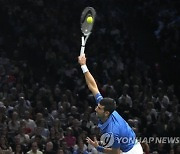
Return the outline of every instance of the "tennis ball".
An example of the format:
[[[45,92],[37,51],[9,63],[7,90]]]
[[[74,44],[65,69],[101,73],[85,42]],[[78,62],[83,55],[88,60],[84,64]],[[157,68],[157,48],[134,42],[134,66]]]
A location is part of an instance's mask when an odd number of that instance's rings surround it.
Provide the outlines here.
[[[87,23],[89,23],[89,24],[93,22],[93,19],[90,15],[87,19]]]

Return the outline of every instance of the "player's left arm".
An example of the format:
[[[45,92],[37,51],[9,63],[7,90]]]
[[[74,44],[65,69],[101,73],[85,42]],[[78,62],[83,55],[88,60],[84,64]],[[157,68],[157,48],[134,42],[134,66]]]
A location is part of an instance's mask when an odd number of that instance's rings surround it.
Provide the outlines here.
[[[104,148],[104,153],[113,154],[120,154],[121,152],[122,151],[118,148],[119,149],[111,148]]]
[[[117,148],[113,147],[105,147],[99,146],[99,141],[97,141],[96,137],[94,137],[94,141],[92,140],[88,137],[86,139],[87,143],[91,144],[93,146],[100,152],[111,154],[120,154],[121,152],[120,148],[118,146]]]

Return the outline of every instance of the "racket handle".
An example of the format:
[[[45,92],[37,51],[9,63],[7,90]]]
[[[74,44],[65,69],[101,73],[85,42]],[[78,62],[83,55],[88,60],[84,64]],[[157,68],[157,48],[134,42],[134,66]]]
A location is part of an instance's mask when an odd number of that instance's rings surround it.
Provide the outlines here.
[[[85,40],[83,35],[81,38],[82,46],[86,45],[85,44]]]
[[[85,46],[85,40],[83,35],[81,38],[81,44],[82,42],[81,47],[80,56],[84,54]]]
[[[81,46],[80,56],[84,54],[85,48],[85,46]]]

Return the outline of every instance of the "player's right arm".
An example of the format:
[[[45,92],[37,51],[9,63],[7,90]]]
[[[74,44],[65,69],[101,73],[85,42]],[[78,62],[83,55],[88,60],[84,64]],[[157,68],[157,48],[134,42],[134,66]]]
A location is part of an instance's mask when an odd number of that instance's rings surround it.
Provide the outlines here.
[[[80,64],[83,71],[85,77],[86,83],[89,89],[95,97],[99,94],[99,90],[97,86],[96,82],[94,78],[87,68],[86,63],[86,59],[85,55],[81,55],[83,56],[79,56],[78,59],[79,64]]]

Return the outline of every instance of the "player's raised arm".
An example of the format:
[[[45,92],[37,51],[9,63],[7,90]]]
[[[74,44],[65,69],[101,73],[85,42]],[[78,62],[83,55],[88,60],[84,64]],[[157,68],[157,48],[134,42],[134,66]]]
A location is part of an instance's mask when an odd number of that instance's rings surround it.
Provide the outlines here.
[[[84,74],[87,85],[89,89],[92,93],[95,97],[96,95],[96,94],[100,93],[99,92],[97,85],[94,78],[89,71],[86,65],[86,58],[84,53],[83,55],[82,55],[78,57],[78,61],[81,66],[81,68]]]

